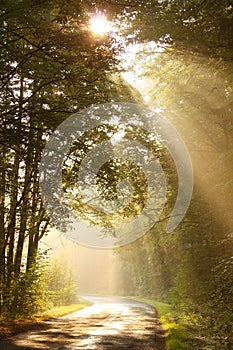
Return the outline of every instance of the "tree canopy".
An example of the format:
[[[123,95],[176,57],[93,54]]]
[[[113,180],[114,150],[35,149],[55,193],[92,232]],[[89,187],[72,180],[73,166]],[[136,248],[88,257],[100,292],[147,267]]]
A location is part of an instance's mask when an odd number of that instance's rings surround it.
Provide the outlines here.
[[[158,110],[175,126],[187,144],[193,163],[195,179],[193,197],[188,211],[181,225],[170,236],[166,232],[167,213],[172,209],[177,192],[177,179],[175,166],[165,147],[138,130],[129,128],[124,136],[141,142],[159,156],[161,164],[167,175],[167,203],[158,223],[152,227],[148,234],[134,243],[118,250],[122,265],[122,278],[125,282],[124,291],[166,300],[200,316],[201,324],[214,341],[213,348],[229,349],[232,339],[232,217],[233,184],[232,179],[233,132],[232,113],[233,106],[232,75],[233,31],[233,6],[231,0],[157,0],[139,1],[133,0],[70,1],[60,0],[21,0],[2,0],[0,11],[0,32],[2,40],[0,46],[0,92],[1,110],[0,155],[0,314],[9,317],[16,317],[19,301],[18,294],[25,291],[25,306],[34,294],[40,268],[39,242],[46,233],[51,223],[42,201],[39,186],[39,168],[42,152],[49,136],[67,117],[87,107],[106,102],[121,101],[138,101]],[[94,221],[109,229],[113,222],[132,215],[136,216],[143,208],[147,187],[144,174],[129,161],[115,160],[101,167],[97,181],[102,195],[108,202],[117,196],[117,182],[131,176],[135,192],[132,202],[126,209],[110,219],[99,215]],[[73,162],[65,161],[63,171],[63,184],[67,195],[74,191],[81,161],[87,152],[93,150],[93,144],[108,140],[118,131],[102,127],[88,132],[83,138],[74,143],[67,156],[75,157]],[[107,35],[99,36],[90,31],[89,25],[90,15],[102,12],[116,25],[116,31]],[[135,51],[134,59],[123,68],[120,64],[128,47],[138,47],[143,49]],[[141,83],[130,86],[120,73],[125,68]],[[73,206],[85,218],[87,206],[82,206],[73,200]]]

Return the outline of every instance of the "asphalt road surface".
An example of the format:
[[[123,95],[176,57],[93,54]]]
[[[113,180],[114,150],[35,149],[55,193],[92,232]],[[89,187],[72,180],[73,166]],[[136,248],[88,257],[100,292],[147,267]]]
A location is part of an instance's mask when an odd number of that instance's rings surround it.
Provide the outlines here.
[[[165,343],[163,331],[156,316],[155,310],[150,306],[130,300],[120,298],[98,297],[86,297],[94,304],[67,316],[48,321],[39,329],[17,335],[6,340],[0,341],[0,350],[33,350],[38,349],[43,350],[47,349],[66,350],[73,350],[84,349],[89,350],[93,349],[104,350],[124,350],[128,349],[153,350],[165,350]]]

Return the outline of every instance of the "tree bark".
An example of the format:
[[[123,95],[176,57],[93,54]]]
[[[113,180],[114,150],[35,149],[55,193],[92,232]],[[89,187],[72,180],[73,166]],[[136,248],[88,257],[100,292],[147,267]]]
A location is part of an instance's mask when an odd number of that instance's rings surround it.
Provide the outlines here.
[[[0,174],[1,178],[0,185],[0,315],[2,311],[3,293],[3,288],[5,280],[5,198],[6,176],[6,163],[5,165],[6,150],[5,146],[0,146]]]

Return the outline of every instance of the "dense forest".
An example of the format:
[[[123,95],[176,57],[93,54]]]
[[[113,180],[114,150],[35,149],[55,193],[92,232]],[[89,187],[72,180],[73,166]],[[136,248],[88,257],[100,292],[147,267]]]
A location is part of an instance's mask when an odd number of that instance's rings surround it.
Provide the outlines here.
[[[177,192],[177,181],[174,164],[169,156],[166,148],[151,140],[147,133],[142,134],[137,130],[128,130],[125,135],[134,140],[140,140],[158,156],[167,174],[168,201],[159,219],[146,235],[133,243],[116,249],[121,265],[122,294],[143,296],[170,303],[187,314],[198,318],[199,327],[212,341],[210,349],[229,349],[233,341],[232,327],[233,319],[233,232],[232,228],[233,172],[233,6],[230,0],[145,1],[115,0],[108,1],[44,0],[2,0],[0,11],[1,52],[0,61],[1,74],[0,93],[1,104],[0,161],[0,316],[10,319],[37,312],[52,304],[56,305],[73,301],[75,293],[74,278],[69,274],[65,280],[63,267],[56,264],[49,270],[45,251],[40,251],[40,241],[49,231],[53,224],[43,205],[39,183],[39,169],[42,152],[49,136],[66,118],[87,107],[108,102],[135,102],[157,110],[174,125],[186,144],[192,160],[194,175],[194,187],[191,203],[183,221],[171,234],[165,231]],[[133,185],[137,192],[130,208],[121,214],[125,217],[137,214],[143,207],[144,194],[147,188],[144,184],[144,175],[129,162],[115,161],[101,170],[99,184],[107,201],[116,196],[116,183],[130,173],[133,178]],[[76,143],[72,151],[76,158],[74,165],[65,167],[64,187],[71,190],[77,180],[75,176],[84,153],[91,149],[92,144],[85,138]],[[117,28],[112,35],[99,36],[90,31],[89,24],[91,13],[102,10]],[[139,46],[128,65],[121,62],[127,47]],[[102,130],[96,131],[87,136],[97,143],[107,139]],[[145,83],[138,84],[124,80],[124,71],[130,71],[137,80]],[[112,226],[114,220],[120,220],[119,215],[111,220],[98,216],[104,228]],[[59,283],[50,277],[60,275],[64,283],[58,287]],[[78,205],[74,210],[83,212],[85,206]],[[112,129],[106,132],[111,135],[116,131]],[[64,298],[64,289],[69,290]],[[151,41],[157,45],[150,46]]]

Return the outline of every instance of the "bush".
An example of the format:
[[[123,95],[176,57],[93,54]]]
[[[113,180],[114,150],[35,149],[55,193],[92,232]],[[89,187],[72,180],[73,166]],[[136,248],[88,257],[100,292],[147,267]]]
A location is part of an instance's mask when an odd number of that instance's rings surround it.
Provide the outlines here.
[[[64,259],[58,261],[56,260],[49,264],[48,260],[44,260],[39,257],[33,268],[28,271],[22,271],[17,279],[14,279],[7,293],[6,300],[7,307],[5,309],[5,319],[11,319],[24,318],[35,315],[57,306],[62,306],[74,304],[78,301],[77,294],[77,283],[72,270]]]
[[[70,267],[65,259],[60,259],[58,260],[54,260],[50,266],[46,270],[45,275],[45,279],[47,286],[48,299],[52,302],[53,306],[68,305],[77,302],[77,283],[75,278],[74,273]]]
[[[13,282],[11,293],[12,297],[9,296],[9,303],[8,318],[14,318],[27,317],[39,313],[43,311],[48,307],[48,303],[46,290],[46,286],[44,282],[43,273],[38,268],[34,268],[28,272],[22,272],[17,280]]]

